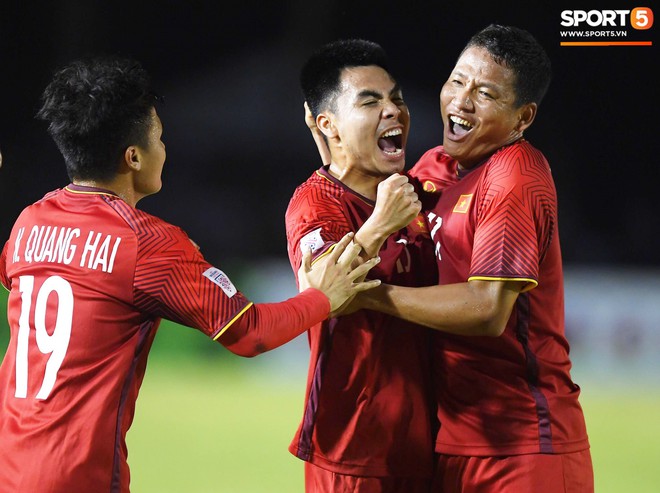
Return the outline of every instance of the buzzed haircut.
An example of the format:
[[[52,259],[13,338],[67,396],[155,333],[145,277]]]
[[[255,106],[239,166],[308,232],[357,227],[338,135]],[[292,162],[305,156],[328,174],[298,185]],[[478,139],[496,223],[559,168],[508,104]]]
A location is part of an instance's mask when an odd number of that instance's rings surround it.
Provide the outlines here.
[[[463,51],[471,47],[482,47],[489,51],[495,62],[512,70],[515,75],[516,104],[519,106],[532,102],[540,105],[549,87],[552,76],[551,62],[545,50],[533,36],[527,31],[516,27],[491,24],[473,36],[468,42]]]
[[[341,74],[344,69],[354,67],[377,65],[390,73],[388,57],[384,49],[377,43],[362,39],[341,39],[325,45],[312,54],[301,69],[300,80],[303,95],[313,115],[316,116],[325,109],[333,109],[336,98],[340,91]]]

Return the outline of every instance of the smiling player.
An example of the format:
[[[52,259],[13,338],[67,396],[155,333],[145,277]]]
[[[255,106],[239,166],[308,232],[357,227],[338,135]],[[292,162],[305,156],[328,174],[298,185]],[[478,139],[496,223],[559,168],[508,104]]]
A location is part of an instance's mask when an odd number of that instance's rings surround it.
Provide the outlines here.
[[[439,95],[444,128],[443,145],[428,151],[411,171],[428,189],[441,191],[438,201],[426,213],[435,246],[440,285],[421,288],[382,286],[356,300],[366,307],[437,329],[433,362],[440,428],[436,440],[437,459],[433,492],[453,493],[484,492],[593,493],[593,473],[584,415],[579,402],[580,387],[571,380],[569,346],[564,329],[564,297],[562,264],[559,238],[557,196],[550,166],[543,154],[522,136],[532,124],[551,80],[551,64],[542,46],[526,31],[510,26],[491,25],[474,35],[465,46]]]

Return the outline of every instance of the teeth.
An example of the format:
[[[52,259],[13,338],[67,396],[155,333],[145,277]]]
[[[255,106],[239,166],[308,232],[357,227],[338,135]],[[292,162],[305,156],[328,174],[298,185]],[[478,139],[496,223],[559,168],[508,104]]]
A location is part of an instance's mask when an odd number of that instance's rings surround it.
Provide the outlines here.
[[[381,138],[390,137],[403,134],[401,129],[394,129],[389,131],[388,131],[383,134],[382,134]]]
[[[403,153],[403,150],[401,149],[397,149],[394,151],[382,151],[386,154],[394,156],[394,155],[398,155]]]
[[[472,129],[473,125],[467,121],[454,115],[450,116],[450,120],[455,123]]]

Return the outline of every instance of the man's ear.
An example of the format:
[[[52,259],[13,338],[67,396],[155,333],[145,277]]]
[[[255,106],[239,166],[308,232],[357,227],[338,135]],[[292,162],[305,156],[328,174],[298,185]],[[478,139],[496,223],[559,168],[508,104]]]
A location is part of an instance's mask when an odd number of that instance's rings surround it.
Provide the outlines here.
[[[515,128],[518,132],[522,133],[531,125],[535,118],[537,111],[538,107],[536,103],[527,103],[520,108],[519,113],[519,120]]]
[[[316,124],[320,131],[324,134],[326,138],[331,139],[337,137],[338,131],[336,127],[330,114],[323,113],[319,113],[316,118]]]
[[[130,146],[125,149],[124,155],[124,163],[130,170],[135,171],[139,171],[141,168],[141,158],[139,149],[135,146]]]

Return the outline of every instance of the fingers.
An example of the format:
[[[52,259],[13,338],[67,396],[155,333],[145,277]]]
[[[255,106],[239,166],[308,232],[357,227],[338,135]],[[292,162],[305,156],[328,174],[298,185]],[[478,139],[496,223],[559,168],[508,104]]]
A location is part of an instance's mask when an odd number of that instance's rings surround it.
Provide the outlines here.
[[[311,129],[315,129],[316,127],[316,121],[309,107],[307,102],[305,100],[304,105],[304,109],[305,117],[304,117],[306,125]]]
[[[361,248],[359,244],[352,242],[354,235],[353,231],[345,235],[335,246],[331,252],[330,257],[333,262],[345,266],[350,265],[357,258],[361,251]]]
[[[396,173],[394,173],[378,184],[378,188],[384,188],[388,186],[391,186],[395,188],[399,187],[408,182],[407,176]]]
[[[394,174],[379,183],[378,187],[379,191],[378,194],[397,193],[404,197],[407,197],[412,202],[418,201],[418,196],[412,183],[410,183],[406,175]]]
[[[302,249],[303,253],[302,254],[301,267],[305,272],[309,272],[311,268],[311,256],[312,258],[311,248],[304,248]]]
[[[365,281],[363,282],[354,284],[353,287],[353,292],[356,293],[364,291],[375,288],[381,284],[381,280],[377,279],[373,280]]]
[[[349,273],[351,280],[355,281],[355,279],[359,279],[367,274],[367,272],[380,262],[380,257],[374,257],[366,261],[358,266]]]

